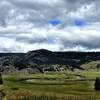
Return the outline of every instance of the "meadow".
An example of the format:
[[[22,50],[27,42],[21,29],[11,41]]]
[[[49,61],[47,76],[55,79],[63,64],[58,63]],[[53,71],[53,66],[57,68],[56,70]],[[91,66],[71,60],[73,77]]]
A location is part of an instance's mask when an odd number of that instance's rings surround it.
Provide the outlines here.
[[[39,73],[33,74],[24,74],[20,73],[16,74],[12,74],[2,75],[4,83],[4,91],[6,95],[6,99],[9,100],[100,100],[100,91],[95,91],[94,88],[94,83],[97,76],[100,77],[100,71],[94,71],[90,70],[92,71],[86,71],[64,72],[48,72],[43,74]]]

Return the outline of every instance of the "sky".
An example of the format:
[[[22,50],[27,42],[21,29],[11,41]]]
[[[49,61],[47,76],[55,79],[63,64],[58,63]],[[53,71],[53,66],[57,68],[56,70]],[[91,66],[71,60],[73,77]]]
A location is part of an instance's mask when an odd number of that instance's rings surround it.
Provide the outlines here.
[[[0,0],[0,52],[27,52],[31,50],[42,49],[47,49],[53,51],[100,51],[100,0]]]

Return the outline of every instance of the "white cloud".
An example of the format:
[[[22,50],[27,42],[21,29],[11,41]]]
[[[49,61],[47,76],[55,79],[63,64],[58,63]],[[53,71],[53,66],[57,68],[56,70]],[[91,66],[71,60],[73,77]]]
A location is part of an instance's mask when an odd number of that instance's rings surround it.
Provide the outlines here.
[[[99,29],[100,23],[100,8],[99,6],[100,2],[97,0],[55,0],[51,1],[47,0],[1,0],[0,11],[0,51],[8,52],[27,52],[27,51],[36,49],[43,48],[55,51],[66,50],[76,50],[80,51],[89,50],[99,50],[100,46],[99,44],[100,42],[100,27]],[[80,27],[76,26],[73,24],[75,19],[79,20],[82,19],[86,21],[86,25],[84,27]],[[49,24],[49,21],[53,20],[57,20],[61,20],[62,23],[58,26],[53,26]],[[51,39],[51,43],[49,43],[49,38]]]
[[[74,18],[84,19],[91,16],[95,16],[93,15],[96,14],[95,4],[93,3],[92,3],[88,5],[87,4],[82,6],[83,7],[78,8],[76,11],[72,11],[69,13],[69,17]]]

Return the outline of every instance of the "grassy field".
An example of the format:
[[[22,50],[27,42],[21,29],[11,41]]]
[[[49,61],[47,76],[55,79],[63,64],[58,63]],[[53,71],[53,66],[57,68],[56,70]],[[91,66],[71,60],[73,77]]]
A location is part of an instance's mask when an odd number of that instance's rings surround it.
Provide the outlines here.
[[[59,73],[51,72],[53,73],[35,74],[15,74],[3,75],[4,85],[4,91],[6,94],[6,96],[7,100],[100,100],[100,92],[94,90],[94,81],[97,76],[100,77],[100,71],[81,71],[77,72],[67,72]]]

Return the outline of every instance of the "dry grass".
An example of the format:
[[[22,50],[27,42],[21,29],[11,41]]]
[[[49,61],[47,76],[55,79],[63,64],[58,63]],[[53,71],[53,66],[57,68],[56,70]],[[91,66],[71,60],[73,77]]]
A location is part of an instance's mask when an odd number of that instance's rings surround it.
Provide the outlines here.
[[[91,96],[86,96],[88,97],[82,96],[77,96],[65,94],[59,94],[55,93],[55,94],[48,92],[44,93],[37,91],[33,92],[29,90],[23,89],[19,89],[21,90],[14,91],[10,91],[10,93],[7,93],[7,97],[6,95],[7,100],[95,100],[95,98]]]

